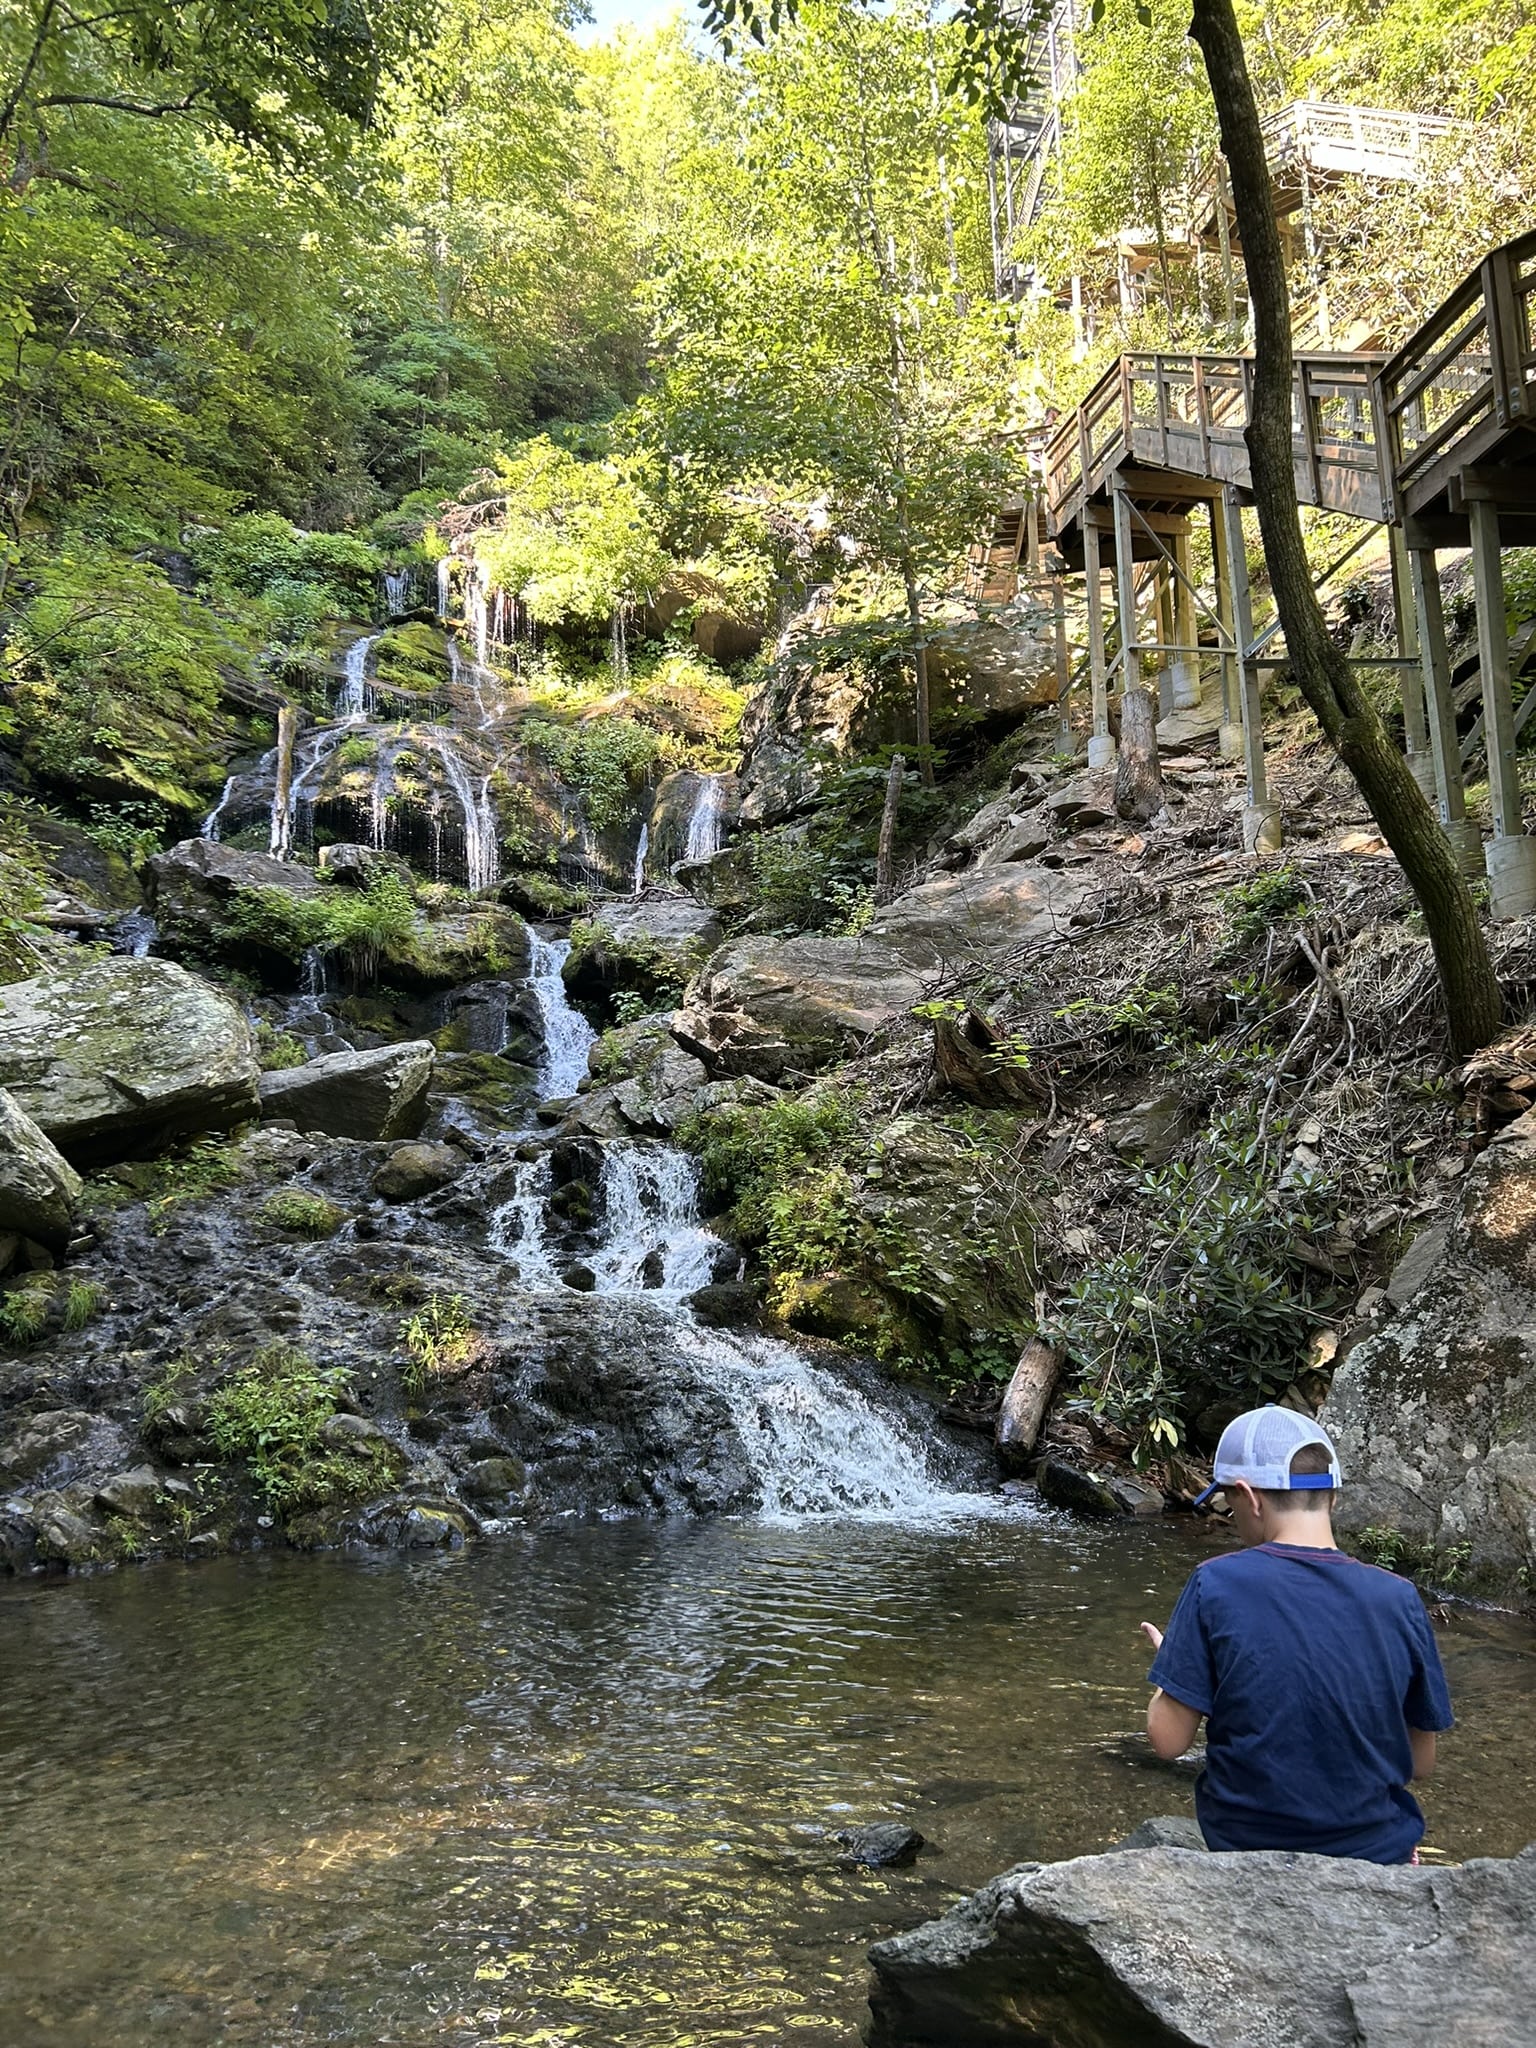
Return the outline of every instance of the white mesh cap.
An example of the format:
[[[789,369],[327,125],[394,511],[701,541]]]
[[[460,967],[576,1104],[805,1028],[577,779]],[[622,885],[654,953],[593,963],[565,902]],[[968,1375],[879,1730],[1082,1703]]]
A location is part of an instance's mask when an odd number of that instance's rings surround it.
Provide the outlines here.
[[[1327,1433],[1314,1421],[1290,1409],[1268,1405],[1236,1417],[1223,1431],[1213,1463],[1214,1491],[1240,1480],[1259,1490],[1278,1491],[1336,1489],[1342,1478],[1337,1452]],[[1297,1450],[1315,1444],[1326,1450],[1330,1462],[1327,1474],[1291,1476],[1290,1465]]]

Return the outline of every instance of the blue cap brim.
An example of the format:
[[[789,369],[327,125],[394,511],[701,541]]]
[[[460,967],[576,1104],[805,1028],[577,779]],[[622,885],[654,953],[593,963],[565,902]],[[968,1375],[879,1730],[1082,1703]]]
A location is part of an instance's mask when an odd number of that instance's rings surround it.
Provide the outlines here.
[[[1196,1508],[1204,1505],[1217,1493],[1224,1490],[1220,1482],[1214,1482],[1193,1499],[1192,1506]]]

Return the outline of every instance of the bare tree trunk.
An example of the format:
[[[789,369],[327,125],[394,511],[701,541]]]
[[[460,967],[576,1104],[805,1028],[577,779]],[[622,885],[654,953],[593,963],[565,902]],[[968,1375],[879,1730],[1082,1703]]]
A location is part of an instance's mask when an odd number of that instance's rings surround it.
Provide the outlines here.
[[[1263,546],[1294,679],[1335,751],[1354,776],[1419,902],[1437,962],[1453,1046],[1462,1053],[1477,1050],[1495,1035],[1502,1017],[1501,995],[1471,896],[1448,841],[1348,661],[1328,636],[1305,552],[1294,479],[1291,430],[1293,364],[1289,298],[1263,137],[1232,0],[1193,0],[1191,34],[1201,49],[1212,89],[1242,242],[1255,335],[1253,411],[1246,435]]]
[[[894,844],[900,796],[905,767],[904,757],[899,753],[892,756],[883,808],[878,845],[874,894],[876,903],[883,904],[889,901],[894,892]]]
[[[1156,732],[1156,707],[1151,693],[1141,688],[1123,691],[1120,701],[1120,731],[1115,783],[1115,809],[1123,819],[1147,822],[1164,808],[1165,797]]]
[[[1017,1471],[1026,1462],[1035,1444],[1044,1415],[1062,1370],[1064,1359],[1062,1351],[1036,1337],[1027,1341],[1002,1400],[995,1431],[995,1441],[1000,1461],[1008,1471]]]
[[[917,744],[919,751],[919,771],[924,788],[934,787],[934,771],[931,740],[931,702],[927,647],[924,635],[920,596],[915,575],[908,564],[903,571],[909,622],[913,633],[913,661],[916,703]]]

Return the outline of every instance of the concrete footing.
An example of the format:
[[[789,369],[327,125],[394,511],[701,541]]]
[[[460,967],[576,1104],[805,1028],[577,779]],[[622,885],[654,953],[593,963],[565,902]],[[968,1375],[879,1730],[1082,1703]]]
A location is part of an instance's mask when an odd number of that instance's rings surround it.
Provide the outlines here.
[[[1522,916],[1536,909],[1536,838],[1522,835],[1491,839],[1485,850],[1486,868],[1490,884],[1491,911],[1496,918],[1507,919]]]
[[[1268,803],[1245,807],[1242,816],[1243,850],[1252,853],[1270,853],[1282,850],[1283,836],[1280,811],[1277,806]]]
[[[1087,752],[1087,762],[1090,769],[1099,769],[1112,766],[1116,758],[1116,746],[1113,737],[1107,734],[1089,736]]]

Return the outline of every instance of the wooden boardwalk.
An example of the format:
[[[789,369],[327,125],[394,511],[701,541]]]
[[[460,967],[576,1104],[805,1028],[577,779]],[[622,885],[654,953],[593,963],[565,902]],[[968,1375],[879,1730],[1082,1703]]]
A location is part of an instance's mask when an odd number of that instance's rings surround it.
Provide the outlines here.
[[[1488,871],[1496,913],[1512,916],[1536,908],[1536,840],[1525,834],[1500,549],[1536,539],[1536,231],[1493,251],[1395,355],[1303,351],[1296,357],[1292,407],[1294,476],[1301,503],[1388,531],[1398,626],[1397,654],[1380,662],[1398,673],[1407,758],[1466,868]],[[1247,441],[1254,364],[1241,354],[1151,353],[1124,354],[1054,432],[1045,452],[1041,493],[1059,572],[1085,575],[1091,703],[1090,763],[1111,761],[1109,690],[1154,687],[1165,714],[1198,706],[1209,663],[1220,673],[1222,749],[1248,768],[1245,841],[1259,850],[1279,845],[1279,816],[1267,796],[1259,712],[1259,670],[1283,661],[1254,630],[1241,506],[1252,496]],[[1436,549],[1469,547],[1476,583],[1482,716],[1494,833],[1486,849],[1467,815]],[[1191,562],[1191,519],[1208,517],[1214,577],[1198,585]],[[996,543],[976,552],[989,600],[1005,594]],[[1017,563],[1021,522],[1013,506],[1004,551]],[[1388,146],[1361,130],[1359,148]],[[1103,573],[1114,578],[1107,606]]]

